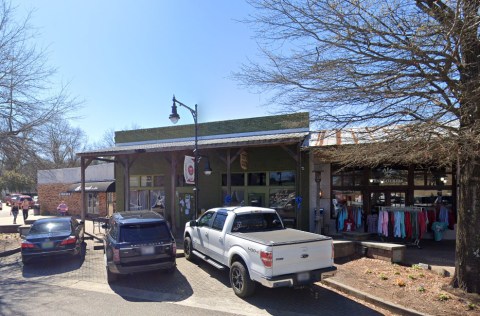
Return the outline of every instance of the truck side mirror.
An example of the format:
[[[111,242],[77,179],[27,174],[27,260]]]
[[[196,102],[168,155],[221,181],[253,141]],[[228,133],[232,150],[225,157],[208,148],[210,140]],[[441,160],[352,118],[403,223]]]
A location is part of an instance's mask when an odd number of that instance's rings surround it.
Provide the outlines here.
[[[198,225],[196,220],[193,220],[189,221],[189,223],[190,227],[194,227],[198,226]]]

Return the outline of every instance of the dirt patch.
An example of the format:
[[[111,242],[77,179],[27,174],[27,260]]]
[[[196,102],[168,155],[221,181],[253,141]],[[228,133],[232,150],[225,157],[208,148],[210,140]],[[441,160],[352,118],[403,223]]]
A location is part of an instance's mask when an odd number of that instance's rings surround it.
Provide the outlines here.
[[[2,234],[4,233],[0,234],[0,253],[12,250],[20,247],[21,241],[20,235],[17,233],[7,234]]]
[[[384,300],[421,312],[432,315],[480,315],[480,295],[466,293],[460,290],[451,287],[452,276],[445,277],[431,270],[425,269],[418,265],[407,267],[381,260],[366,258],[360,258],[341,264],[337,264],[338,272],[334,279],[344,284]]]

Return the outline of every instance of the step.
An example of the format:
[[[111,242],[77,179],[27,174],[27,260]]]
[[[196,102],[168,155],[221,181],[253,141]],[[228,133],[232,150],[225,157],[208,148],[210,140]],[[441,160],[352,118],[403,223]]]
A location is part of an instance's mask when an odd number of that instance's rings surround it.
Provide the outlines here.
[[[226,268],[226,267],[218,263],[212,259],[195,250],[193,250],[192,253],[197,257],[205,261],[210,264],[216,268],[220,270],[225,270]]]

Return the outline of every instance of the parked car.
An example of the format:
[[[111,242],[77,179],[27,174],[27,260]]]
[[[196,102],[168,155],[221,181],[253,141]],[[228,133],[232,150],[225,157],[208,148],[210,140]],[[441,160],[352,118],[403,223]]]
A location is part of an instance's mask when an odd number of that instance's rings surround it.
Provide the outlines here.
[[[115,213],[103,227],[107,229],[104,241],[104,251],[107,275],[108,282],[113,282],[121,275],[154,270],[165,270],[169,272],[174,272],[176,268],[176,243],[167,221],[163,217],[157,213],[152,211],[130,211],[126,212]]]
[[[5,199],[6,205],[9,206],[10,206],[17,202],[16,199],[22,194],[18,193],[13,193],[9,194],[6,194]]]
[[[16,201],[21,204],[22,204],[24,200],[27,200],[29,203],[29,208],[33,208],[33,207],[35,203],[32,197],[31,197],[27,195],[20,195],[21,196],[17,197],[17,199]]]
[[[74,218],[70,217],[53,217],[36,220],[32,225],[30,229],[22,241],[21,248],[22,261],[25,265],[35,258],[55,256],[64,256],[81,258],[83,254],[84,240],[84,223],[78,221]]]

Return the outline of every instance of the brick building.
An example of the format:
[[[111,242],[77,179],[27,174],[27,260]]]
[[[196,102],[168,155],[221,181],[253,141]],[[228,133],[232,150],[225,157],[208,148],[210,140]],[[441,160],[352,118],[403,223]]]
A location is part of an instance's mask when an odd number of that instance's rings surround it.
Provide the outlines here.
[[[80,168],[66,168],[62,169],[39,170],[37,174],[38,180],[38,195],[40,203],[40,213],[43,215],[52,215],[57,213],[56,208],[61,201],[65,201],[69,208],[68,215],[81,215],[81,173]],[[106,216],[112,214],[115,210],[115,190],[114,165],[110,163],[93,165],[87,170],[85,178],[85,185],[86,199],[85,203],[88,217]]]

